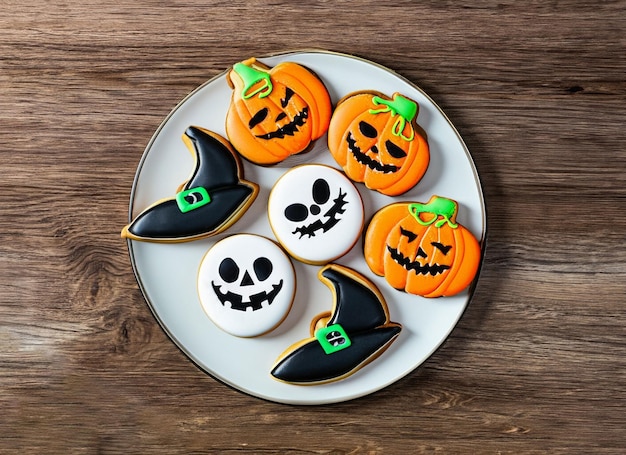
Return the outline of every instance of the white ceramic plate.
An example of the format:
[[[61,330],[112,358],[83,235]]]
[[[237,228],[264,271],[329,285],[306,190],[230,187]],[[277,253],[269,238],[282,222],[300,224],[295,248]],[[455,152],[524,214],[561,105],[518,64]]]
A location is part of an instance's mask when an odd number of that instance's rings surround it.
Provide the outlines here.
[[[368,277],[379,287],[387,302],[392,321],[401,323],[404,327],[399,337],[384,354],[346,379],[326,384],[311,386],[290,385],[275,380],[268,374],[277,357],[293,343],[309,336],[309,324],[315,315],[331,309],[332,296],[328,288],[316,278],[319,267],[293,261],[297,276],[297,292],[292,309],[282,324],[269,334],[254,338],[237,338],[217,328],[202,310],[196,290],[197,271],[202,257],[215,241],[233,233],[255,233],[274,239],[266,214],[268,194],[274,182],[290,167],[306,162],[326,164],[337,167],[326,147],[325,135],[309,153],[292,158],[274,167],[260,167],[244,161],[245,178],[261,185],[259,195],[245,215],[224,233],[211,238],[187,243],[167,244],[128,241],[131,260],[140,287],[152,311],[168,335],[191,360],[215,378],[243,392],[272,401],[294,404],[322,404],[348,400],[374,392],[402,378],[424,362],[443,342],[457,323],[469,301],[473,287],[454,297],[428,299],[393,290],[383,279],[372,274],[363,259],[361,239],[347,255],[334,262],[353,268]],[[360,90],[376,90],[388,95],[399,92],[417,101],[420,107],[417,123],[427,131],[431,153],[431,162],[426,174],[414,189],[400,197],[391,198],[357,185],[363,199],[367,220],[381,207],[398,200],[426,202],[435,194],[456,200],[459,204],[458,221],[470,230],[483,243],[486,227],[485,209],[480,182],[470,155],[458,133],[442,111],[423,91],[392,71],[374,63],[350,56],[319,51],[308,51],[281,54],[258,59],[271,67],[285,60],[297,62],[314,71],[325,82],[334,103],[348,93]],[[160,126],[146,148],[138,168],[132,190],[129,215],[131,219],[153,202],[173,195],[179,185],[189,177],[193,166],[193,158],[180,138],[190,124],[207,128],[225,137],[225,118],[231,95],[224,73],[197,88],[175,108]]]

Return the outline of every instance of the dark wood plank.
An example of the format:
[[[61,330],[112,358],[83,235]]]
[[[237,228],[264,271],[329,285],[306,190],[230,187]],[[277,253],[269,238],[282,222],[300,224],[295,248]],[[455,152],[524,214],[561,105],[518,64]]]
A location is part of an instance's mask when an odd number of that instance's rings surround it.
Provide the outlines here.
[[[87,0],[66,2],[8,2],[0,15],[0,338],[0,453],[232,453],[247,450],[253,453],[623,453],[626,443],[626,332],[624,328],[626,287],[626,130],[623,126],[626,102],[625,52],[626,2],[379,2],[362,0],[348,3],[317,1],[302,6],[288,2],[161,2],[140,0],[128,5]],[[469,147],[481,176],[488,208],[489,241],[475,297],[449,339],[423,366],[383,391],[354,401],[321,407],[283,406],[244,395],[205,375],[166,337],[139,293],[119,230],[126,221],[132,179],[143,149],[162,119],[191,90],[242,58],[301,48],[320,48],[354,54],[388,66],[426,90],[451,118]]]

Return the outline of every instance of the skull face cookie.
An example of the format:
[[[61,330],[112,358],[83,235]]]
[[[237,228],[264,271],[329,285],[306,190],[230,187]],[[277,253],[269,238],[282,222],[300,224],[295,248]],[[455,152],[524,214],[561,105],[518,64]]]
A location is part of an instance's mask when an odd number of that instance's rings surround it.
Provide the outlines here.
[[[201,305],[211,320],[224,331],[239,337],[252,337],[261,335],[274,329],[282,322],[290,310],[295,292],[295,272],[289,258],[277,244],[262,236],[250,234],[237,234],[225,238],[214,244],[204,257],[200,265],[197,284]]]
[[[337,169],[324,165],[313,164],[294,167],[280,178],[271,190],[268,202],[268,216],[271,227],[277,239],[290,255],[303,262],[314,264],[324,264],[344,255],[354,246],[362,231],[364,219],[364,208],[359,192],[347,177]]]

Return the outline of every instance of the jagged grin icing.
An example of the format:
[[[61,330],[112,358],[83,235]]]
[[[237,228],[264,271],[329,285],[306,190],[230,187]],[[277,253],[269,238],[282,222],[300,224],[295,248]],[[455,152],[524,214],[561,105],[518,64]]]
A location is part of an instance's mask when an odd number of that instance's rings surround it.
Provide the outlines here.
[[[392,165],[388,164],[383,165],[383,164],[373,159],[366,154],[362,152],[360,148],[356,145],[356,141],[351,133],[348,133],[347,140],[348,146],[352,154],[357,161],[362,164],[375,171],[385,173],[392,173],[398,170],[397,166]]]
[[[418,261],[413,261],[408,258],[402,253],[395,248],[387,245],[387,248],[393,260],[408,271],[413,271],[417,274],[426,275],[431,274],[429,275],[435,276],[442,273],[446,270],[450,269],[450,265],[428,264],[422,264]]]
[[[261,135],[256,135],[256,137],[267,140],[275,138],[283,138],[286,136],[293,136],[295,132],[299,132],[298,127],[304,125],[308,117],[308,107],[304,107],[302,111],[297,114],[292,121],[274,131]]]

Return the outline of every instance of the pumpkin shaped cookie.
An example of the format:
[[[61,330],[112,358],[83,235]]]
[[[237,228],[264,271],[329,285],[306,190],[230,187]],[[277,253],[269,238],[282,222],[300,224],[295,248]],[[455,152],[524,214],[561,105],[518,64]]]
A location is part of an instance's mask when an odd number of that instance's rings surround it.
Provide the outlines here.
[[[375,214],[367,228],[364,245],[364,257],[372,272],[385,278],[392,287],[409,293],[426,297],[437,297],[454,295],[465,289],[473,280],[478,270],[481,256],[481,249],[479,243],[470,231],[456,221],[458,206],[453,200],[434,195],[427,204],[417,203],[394,203],[383,208]]]
[[[334,158],[352,180],[363,183],[369,188],[390,196],[400,195],[413,188],[426,172],[430,159],[429,147],[424,132],[416,123],[418,103],[396,92],[391,98],[377,92],[356,92],[342,99],[338,104],[332,116],[328,132],[328,147]]]
[[[313,73],[301,65],[291,62],[283,62],[272,68],[262,65],[254,57],[234,65],[227,75],[227,80],[233,91],[226,121],[226,132],[234,148],[244,157],[255,164],[270,165],[278,163],[292,155],[307,151],[312,143],[327,131],[332,109],[329,94],[321,80]]]

